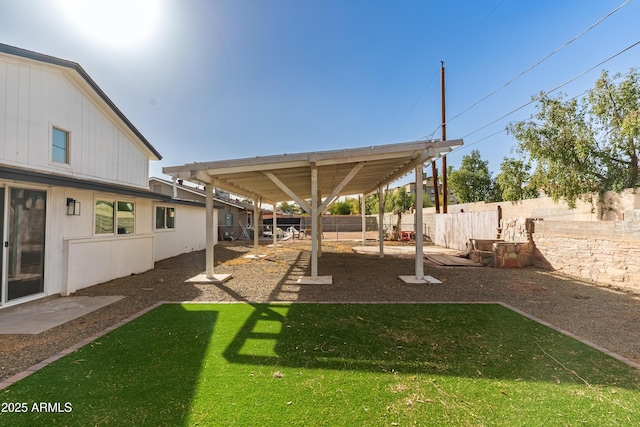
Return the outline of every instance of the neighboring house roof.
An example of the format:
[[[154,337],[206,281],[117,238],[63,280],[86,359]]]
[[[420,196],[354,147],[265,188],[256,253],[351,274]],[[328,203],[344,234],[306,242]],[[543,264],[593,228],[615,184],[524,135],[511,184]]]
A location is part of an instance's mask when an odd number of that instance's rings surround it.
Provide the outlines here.
[[[149,142],[118,108],[113,102],[79,64],[74,62],[43,54],[12,46],[0,43],[0,53],[4,53],[54,65],[74,70],[81,77],[136,136],[158,160],[163,159],[161,155]]]
[[[214,196],[214,201],[220,203],[240,209],[244,210],[248,210],[251,206],[246,205],[242,203],[233,201],[229,199],[216,197]],[[192,193],[202,198],[204,204],[205,193],[204,191],[196,188],[184,185],[182,185],[177,188]],[[149,182],[156,182],[169,187],[173,188],[173,182],[159,178],[155,177],[149,178]],[[181,200],[179,199],[172,199],[175,200]]]

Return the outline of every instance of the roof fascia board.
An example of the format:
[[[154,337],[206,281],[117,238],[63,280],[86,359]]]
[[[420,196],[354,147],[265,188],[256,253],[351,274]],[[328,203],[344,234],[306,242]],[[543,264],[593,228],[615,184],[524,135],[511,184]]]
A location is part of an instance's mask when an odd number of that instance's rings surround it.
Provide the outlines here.
[[[198,171],[205,171],[210,174],[216,175],[251,172],[258,170],[274,170],[298,167],[309,167],[309,160],[296,160],[284,162],[261,162],[257,160],[262,158],[250,159],[227,160],[203,163],[196,163],[180,166],[164,167],[162,172],[169,175],[176,173]]]
[[[290,154],[257,157],[186,164],[182,166],[163,167],[163,173],[170,175],[177,173],[197,171],[209,171],[209,173],[218,175],[236,173],[240,173],[259,170],[270,170],[300,167],[308,167],[311,162],[315,163],[319,166],[329,164],[357,162],[361,161],[402,157],[414,152],[422,152],[425,148],[436,145],[446,147],[453,145],[462,145],[460,140],[446,141],[442,142],[432,140],[428,141],[419,141],[351,149]]]
[[[167,201],[171,199],[171,197],[157,193],[153,193],[147,189],[141,189],[105,183],[83,180],[71,177],[57,175],[27,170],[17,169],[4,166],[0,166],[0,178],[9,180],[30,182],[52,186],[56,186],[82,189],[121,194],[131,196],[160,200]]]

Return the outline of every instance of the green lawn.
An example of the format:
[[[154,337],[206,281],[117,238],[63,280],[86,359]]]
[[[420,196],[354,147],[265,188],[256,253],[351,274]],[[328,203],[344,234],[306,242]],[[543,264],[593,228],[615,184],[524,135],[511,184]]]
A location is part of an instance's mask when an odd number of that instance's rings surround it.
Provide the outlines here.
[[[635,425],[640,418],[640,372],[581,343],[497,305],[379,304],[351,305],[327,304],[255,305],[241,304],[164,305],[1,391],[4,411],[25,405],[28,413],[0,413],[0,425],[20,425],[215,426],[244,425],[248,426],[321,425],[331,426],[408,425],[538,425]],[[45,409],[56,412],[38,412],[33,409]]]

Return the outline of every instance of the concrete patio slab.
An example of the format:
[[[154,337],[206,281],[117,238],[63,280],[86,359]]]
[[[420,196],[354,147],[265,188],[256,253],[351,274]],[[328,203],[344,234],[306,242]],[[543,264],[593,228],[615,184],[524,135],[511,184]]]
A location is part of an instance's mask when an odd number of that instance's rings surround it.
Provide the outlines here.
[[[205,273],[203,273],[189,279],[185,281],[185,283],[196,284],[218,284],[226,282],[232,278],[232,274],[214,274],[212,278],[207,277]]]
[[[443,283],[439,280],[431,276],[424,276],[424,277],[420,279],[415,276],[403,275],[398,277],[408,284],[439,284]]]
[[[41,302],[36,301],[0,311],[0,334],[37,334],[75,319],[120,300],[126,297],[117,295],[115,296],[98,296],[94,297],[80,296],[61,297]]]
[[[315,278],[311,276],[302,276],[304,277],[300,277],[297,281],[297,284],[307,285],[311,284],[312,285],[318,284],[319,285],[329,285],[333,283],[332,280],[332,276],[318,276]]]

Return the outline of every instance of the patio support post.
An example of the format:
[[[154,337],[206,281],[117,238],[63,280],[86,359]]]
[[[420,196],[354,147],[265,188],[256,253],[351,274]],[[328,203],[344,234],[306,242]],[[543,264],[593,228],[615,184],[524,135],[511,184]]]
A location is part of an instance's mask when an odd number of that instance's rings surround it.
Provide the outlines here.
[[[277,226],[277,202],[274,202],[273,215],[272,227],[273,237],[273,246],[276,247],[277,245],[277,232],[276,234]]]
[[[175,176],[172,178],[173,184],[173,198],[176,199],[177,197],[177,189],[176,182],[177,178]]]
[[[255,256],[258,257],[259,255],[259,232],[260,232],[258,223],[260,210],[260,207],[258,206],[259,200],[258,198],[254,198],[254,217],[253,221],[254,235],[254,246]]]
[[[423,245],[423,208],[422,210],[423,202],[423,164],[416,165],[416,181],[415,222],[416,255],[415,264],[415,269],[416,279],[420,280],[424,278],[424,268]]]
[[[384,257],[384,209],[382,196],[383,194],[383,189],[381,185],[378,189],[379,210],[378,214],[379,234],[379,255],[381,258]]]
[[[319,207],[322,203],[322,195],[318,189],[317,196],[317,201],[316,210],[318,222],[317,223],[316,233],[317,239],[317,248],[318,258],[322,257],[322,250],[323,228],[322,213],[323,213],[322,209]]]
[[[212,194],[213,186],[211,185],[205,185],[205,205],[206,211],[205,215],[206,223],[206,248],[205,252],[206,258],[206,276],[209,280],[214,278],[214,243],[213,204],[213,192]]]
[[[365,194],[361,194],[361,205],[360,210],[361,208],[362,224],[362,244],[365,245],[366,241],[366,233],[365,235],[366,229],[366,219],[365,212],[366,214]]]
[[[316,280],[318,276],[318,171],[315,163],[311,163],[311,192],[312,196],[311,205],[311,225],[312,231],[311,236],[312,238],[311,271],[312,280]]]

